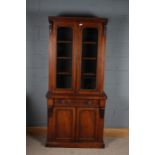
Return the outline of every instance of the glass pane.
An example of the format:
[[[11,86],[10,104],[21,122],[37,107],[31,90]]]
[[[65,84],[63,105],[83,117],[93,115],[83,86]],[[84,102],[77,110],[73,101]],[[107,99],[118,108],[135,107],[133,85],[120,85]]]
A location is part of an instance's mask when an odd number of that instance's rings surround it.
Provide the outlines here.
[[[58,40],[60,40],[71,41],[72,39],[72,29],[67,27],[59,27],[57,32],[57,36]]]
[[[71,88],[71,82],[72,80],[70,75],[57,75],[57,88]]]
[[[85,28],[83,31],[83,41],[95,41],[95,43],[98,39],[98,30],[95,28]]]
[[[92,89],[96,88],[96,77],[87,76],[83,76],[82,78],[81,85],[82,89]]]
[[[82,73],[89,73],[96,74],[96,60],[83,60],[82,63]]]
[[[72,43],[59,43],[58,41],[57,48],[57,56],[60,57],[72,57]]]
[[[98,30],[95,28],[85,28],[83,29],[82,40],[82,57],[81,74],[81,89],[95,89],[96,87],[96,77],[97,63],[97,59],[98,41]]]
[[[67,72],[71,73],[71,68],[72,70],[71,66],[72,66],[71,62],[72,64],[71,60],[63,59],[58,59],[57,62],[57,70],[58,74],[60,72]]]
[[[56,87],[59,88],[71,88],[72,78],[72,49],[73,33],[71,28],[65,27],[59,27],[57,30],[57,67],[56,72],[57,70],[56,81]]]
[[[83,44],[82,52],[82,56],[85,57],[95,57],[96,59],[97,53],[97,45],[95,44]]]

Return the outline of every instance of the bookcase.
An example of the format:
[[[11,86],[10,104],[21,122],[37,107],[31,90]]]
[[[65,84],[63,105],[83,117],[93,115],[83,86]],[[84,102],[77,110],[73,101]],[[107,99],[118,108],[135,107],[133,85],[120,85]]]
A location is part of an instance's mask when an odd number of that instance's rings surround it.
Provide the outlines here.
[[[47,95],[48,107],[48,121],[47,146],[56,147],[95,147],[97,148],[104,147],[103,133],[104,125],[104,118],[105,106],[107,97],[104,91],[104,73],[105,51],[105,30],[107,22],[107,19],[96,18],[76,17],[53,17],[49,16],[49,25],[50,29],[49,34],[49,83]]]

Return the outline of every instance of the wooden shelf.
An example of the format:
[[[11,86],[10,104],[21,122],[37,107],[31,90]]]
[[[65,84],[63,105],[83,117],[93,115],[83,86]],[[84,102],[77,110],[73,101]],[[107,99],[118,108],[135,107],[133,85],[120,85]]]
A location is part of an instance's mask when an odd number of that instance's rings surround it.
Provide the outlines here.
[[[72,58],[70,57],[57,57],[57,59],[61,59],[66,60],[67,58],[67,60]]]
[[[97,44],[97,42],[93,41],[84,41],[83,44]]]
[[[87,76],[96,76],[96,74],[94,73],[82,73],[82,75]]]
[[[83,60],[97,60],[97,58],[95,57],[82,57]]]
[[[96,79],[96,76],[83,76],[84,79]]]
[[[58,39],[57,43],[72,43],[72,41],[59,40]]]
[[[69,72],[57,72],[57,75],[71,75],[71,73]]]

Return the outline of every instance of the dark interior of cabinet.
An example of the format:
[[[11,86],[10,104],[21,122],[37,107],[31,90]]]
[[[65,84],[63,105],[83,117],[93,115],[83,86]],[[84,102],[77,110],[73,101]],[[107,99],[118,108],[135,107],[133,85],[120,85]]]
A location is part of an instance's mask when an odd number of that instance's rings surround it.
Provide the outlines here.
[[[70,88],[72,87],[71,82],[72,84],[72,60],[73,40],[73,32],[72,28],[68,27],[58,27],[57,32],[57,65],[56,69],[57,73],[56,78],[56,87],[59,88]],[[98,32],[97,28],[84,28],[82,32],[82,40],[81,47],[82,45],[81,72],[81,89],[95,89],[96,87],[96,76],[97,60],[98,40]]]
[[[82,38],[82,57],[81,74],[81,89],[95,89],[96,87],[96,75],[97,61],[98,39],[98,30],[95,28],[85,28],[83,29]]]
[[[57,40],[60,41],[64,41],[62,40],[67,41],[72,41],[72,34],[73,36],[72,28],[66,27],[58,27],[57,34]]]
[[[83,41],[91,41],[94,42],[92,41],[96,42],[98,39],[98,30],[95,28],[84,28],[83,31]]]
[[[57,59],[57,71],[58,75],[60,73],[66,73],[71,74],[72,70],[71,71],[72,67],[72,63],[71,59]]]
[[[56,87],[59,88],[71,88],[72,78],[72,49],[73,33],[72,29],[68,27],[59,27],[57,30],[57,65],[56,69],[57,73],[56,78]]]
[[[97,44],[90,44],[86,43],[88,44],[84,43],[83,42],[82,49],[82,57],[87,57],[91,58],[89,57],[96,58],[97,54]]]
[[[57,57],[66,57],[71,58],[72,56],[72,42],[68,42],[58,41],[57,44]]]
[[[71,75],[57,75],[57,88],[71,88],[71,82],[72,80]]]

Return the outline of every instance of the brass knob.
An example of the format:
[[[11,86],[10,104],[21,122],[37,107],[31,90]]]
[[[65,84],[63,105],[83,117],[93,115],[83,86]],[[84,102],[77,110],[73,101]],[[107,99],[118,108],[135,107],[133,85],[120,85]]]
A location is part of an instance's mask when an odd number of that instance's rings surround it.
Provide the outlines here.
[[[79,23],[79,26],[83,26],[83,24],[81,23]]]

